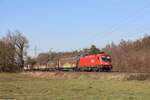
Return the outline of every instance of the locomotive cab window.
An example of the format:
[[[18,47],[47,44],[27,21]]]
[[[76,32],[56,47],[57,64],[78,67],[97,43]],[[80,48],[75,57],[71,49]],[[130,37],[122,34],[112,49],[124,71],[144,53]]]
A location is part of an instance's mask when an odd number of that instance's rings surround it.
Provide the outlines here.
[[[101,57],[103,61],[110,61],[111,59],[111,57],[109,56],[103,56]]]

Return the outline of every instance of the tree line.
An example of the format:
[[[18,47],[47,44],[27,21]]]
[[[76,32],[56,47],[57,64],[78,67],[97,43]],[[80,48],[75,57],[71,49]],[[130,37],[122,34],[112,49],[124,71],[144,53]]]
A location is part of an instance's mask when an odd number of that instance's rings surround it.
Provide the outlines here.
[[[104,52],[109,53],[112,55],[113,70],[121,72],[150,72],[150,60],[149,62],[150,56],[150,36],[146,36],[142,38],[138,39],[134,41],[128,40],[121,40],[121,42],[117,44],[113,43],[107,45],[103,48],[102,49],[98,49],[95,45],[91,45],[91,47],[89,48],[84,48],[81,50],[77,50],[66,52],[59,52],[51,51],[46,53],[42,53],[40,54],[35,58],[27,57],[27,55],[28,41],[27,39],[21,32],[17,31],[13,32],[9,31],[6,36],[0,38],[0,72],[18,72],[23,71],[24,66],[29,64],[32,65],[36,64],[37,63],[41,64],[45,64],[50,61],[53,60],[53,61],[58,59],[60,57],[65,57],[83,55],[87,55],[100,53],[104,51]]]
[[[111,53],[113,61],[113,68],[115,71],[124,72],[150,72],[150,60],[149,62],[150,58],[150,36],[146,36],[148,35],[144,36],[143,38],[135,40],[136,41],[126,40],[128,41],[123,40],[118,44],[116,44],[112,43],[108,45],[104,48],[103,48],[106,52]]]
[[[28,46],[28,41],[27,39],[21,32],[17,31],[13,32],[9,31],[6,36],[2,37],[0,40],[0,72],[14,72],[23,71],[24,63],[24,58],[27,52],[26,53],[26,49]]]

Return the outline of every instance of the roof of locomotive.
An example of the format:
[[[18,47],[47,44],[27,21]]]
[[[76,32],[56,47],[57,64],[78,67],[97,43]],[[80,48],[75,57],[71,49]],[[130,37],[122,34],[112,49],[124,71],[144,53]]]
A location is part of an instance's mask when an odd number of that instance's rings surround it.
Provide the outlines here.
[[[105,52],[101,53],[95,54],[82,56],[80,57],[89,57],[87,58],[98,56],[110,56],[110,54],[106,54]]]

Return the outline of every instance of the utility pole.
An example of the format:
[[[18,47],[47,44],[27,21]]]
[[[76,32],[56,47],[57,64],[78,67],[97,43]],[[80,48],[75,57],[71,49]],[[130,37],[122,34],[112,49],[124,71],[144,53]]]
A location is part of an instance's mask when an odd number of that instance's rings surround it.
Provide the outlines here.
[[[37,55],[37,46],[35,44],[34,51],[34,57],[38,56]]]

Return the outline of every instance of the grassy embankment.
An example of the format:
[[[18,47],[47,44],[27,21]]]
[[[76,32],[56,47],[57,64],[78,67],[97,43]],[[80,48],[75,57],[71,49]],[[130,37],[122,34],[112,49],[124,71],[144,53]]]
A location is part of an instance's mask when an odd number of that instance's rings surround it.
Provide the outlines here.
[[[20,74],[0,74],[0,100],[7,100],[11,99],[18,100],[150,100],[150,81],[141,81],[131,80],[133,81],[123,80],[103,79],[86,78],[76,79],[50,79],[33,77],[28,75]]]

